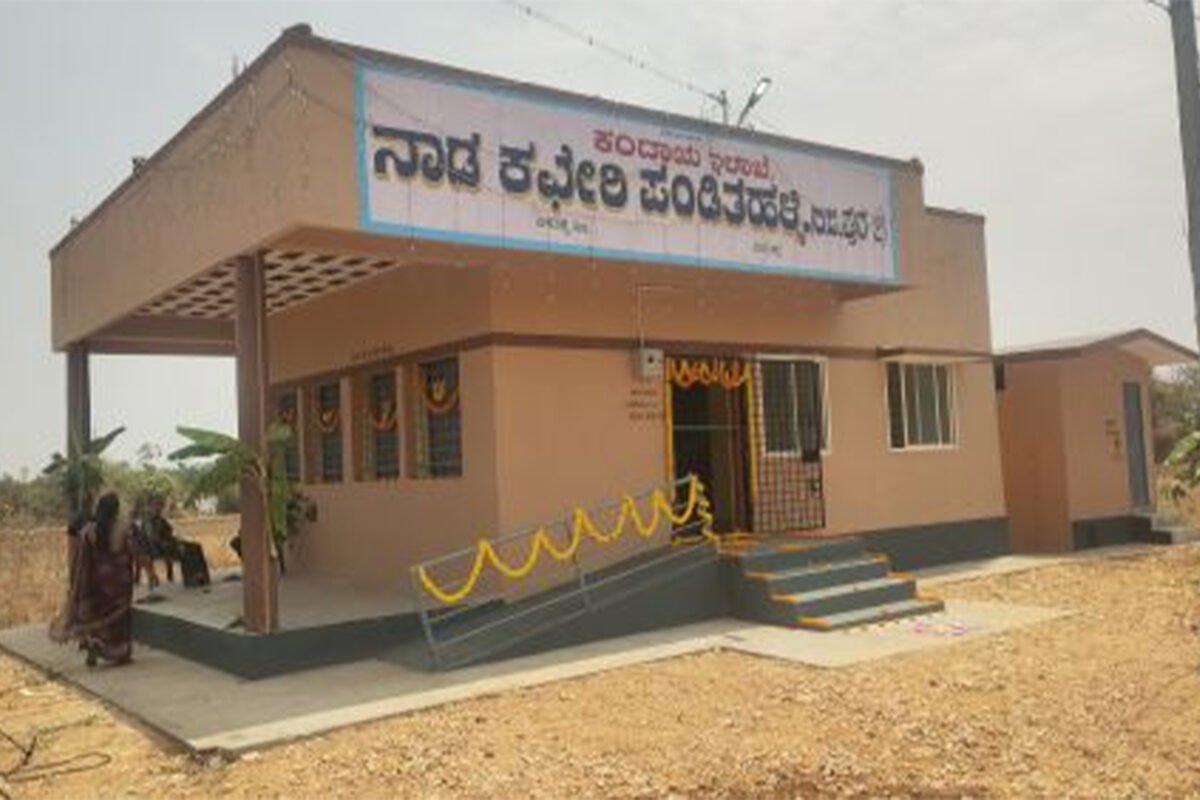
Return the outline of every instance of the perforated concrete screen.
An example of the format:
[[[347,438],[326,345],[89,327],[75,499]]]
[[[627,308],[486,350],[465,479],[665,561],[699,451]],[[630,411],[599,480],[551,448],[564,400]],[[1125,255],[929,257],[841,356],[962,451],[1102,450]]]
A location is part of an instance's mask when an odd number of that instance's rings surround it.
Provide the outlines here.
[[[266,266],[266,304],[268,313],[278,311],[335,290],[349,286],[397,266],[397,260],[363,255],[291,251],[267,251],[264,255]],[[232,318],[234,313],[236,263],[231,261],[214,268],[148,303],[137,312],[142,315],[218,319]]]

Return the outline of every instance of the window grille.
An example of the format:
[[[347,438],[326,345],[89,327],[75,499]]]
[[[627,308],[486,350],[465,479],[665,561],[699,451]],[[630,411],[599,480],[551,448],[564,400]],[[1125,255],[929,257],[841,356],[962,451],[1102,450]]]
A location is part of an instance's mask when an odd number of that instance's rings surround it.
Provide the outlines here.
[[[371,374],[367,381],[367,417],[368,445],[366,452],[368,458],[367,475],[377,479],[398,478],[400,473],[400,456],[395,377],[392,371]]]
[[[319,434],[320,478],[323,482],[340,482],[343,478],[343,443],[341,419],[341,393],[340,382],[330,382],[317,387],[317,425]]]
[[[414,435],[414,474],[418,477],[438,478],[460,476],[462,471],[461,405],[458,358],[454,357],[417,365],[413,407]]]
[[[821,363],[814,361],[794,361],[769,360],[761,362],[763,404],[771,412],[764,414],[764,445],[767,453],[802,453],[806,446],[825,450],[827,446],[827,418],[824,407],[824,377]],[[806,435],[817,437],[815,443],[802,441]]]
[[[887,366],[887,393],[889,428],[889,443],[893,449],[952,446],[955,442],[954,401],[951,370],[947,365],[891,362]]]
[[[754,531],[760,533],[782,533],[823,528],[825,524],[825,513],[821,452],[827,440],[823,369],[819,362],[808,360],[763,360],[756,366],[757,379],[753,385],[754,400],[751,404],[752,428],[762,437],[754,452],[757,463],[754,473],[753,509]]]

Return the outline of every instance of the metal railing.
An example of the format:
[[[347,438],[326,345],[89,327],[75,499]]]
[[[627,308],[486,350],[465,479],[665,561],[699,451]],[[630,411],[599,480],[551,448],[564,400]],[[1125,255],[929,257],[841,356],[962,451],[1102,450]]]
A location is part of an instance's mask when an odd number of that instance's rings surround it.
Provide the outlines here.
[[[681,525],[659,514],[657,527],[648,535],[628,534],[607,542],[584,536],[565,562],[550,557],[544,564],[534,563],[527,574],[515,580],[494,569],[473,576],[476,586],[462,601],[446,603],[428,589],[431,575],[471,582],[480,547],[479,543],[411,566],[412,592],[434,669],[448,668],[466,660],[475,660],[591,611],[598,602],[609,603],[624,596],[620,584],[636,576],[680,560],[694,548],[675,546],[682,540],[704,542],[707,503],[700,488],[701,513],[693,513]],[[509,563],[536,559],[537,537],[562,537],[560,541],[570,541],[578,524],[575,511],[562,519],[524,528],[518,532],[487,540],[487,545]],[[589,509],[588,517],[611,532],[627,513],[624,508],[631,500],[639,509],[669,490],[671,512],[678,519],[689,507],[692,478],[682,478],[669,485]],[[449,651],[466,649],[457,657]]]

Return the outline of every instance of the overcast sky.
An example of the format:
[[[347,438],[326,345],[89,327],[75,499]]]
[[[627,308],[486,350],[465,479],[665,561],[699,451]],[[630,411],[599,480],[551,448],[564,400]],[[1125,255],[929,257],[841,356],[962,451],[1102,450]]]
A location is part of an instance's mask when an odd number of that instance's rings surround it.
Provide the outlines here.
[[[925,164],[927,202],[986,214],[992,325],[997,346],[1145,325],[1190,345],[1194,343],[1169,25],[1165,13],[1140,0],[926,0],[701,2],[557,2],[529,0],[535,8],[701,86],[743,98],[761,74],[775,82],[760,107],[761,121],[792,136],[905,158],[917,155]],[[64,366],[49,344],[48,250],[66,230],[69,218],[91,210],[129,171],[131,156],[153,152],[229,80],[232,57],[250,61],[288,25],[308,21],[318,34],[427,59],[688,114],[714,113],[695,95],[557,32],[497,0],[368,3],[210,2],[0,2],[0,422],[0,472],[39,467],[64,439]],[[179,422],[234,429],[233,361],[217,359],[95,358],[92,365],[96,430],[123,423],[131,428],[115,454],[128,457],[145,441],[170,446]]]

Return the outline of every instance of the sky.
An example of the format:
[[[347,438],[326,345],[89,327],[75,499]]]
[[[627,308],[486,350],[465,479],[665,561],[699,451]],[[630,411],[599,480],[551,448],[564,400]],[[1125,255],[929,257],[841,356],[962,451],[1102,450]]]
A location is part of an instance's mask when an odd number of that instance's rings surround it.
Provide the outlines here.
[[[533,9],[707,90],[727,89],[736,105],[763,75],[774,83],[751,118],[794,137],[924,162],[926,203],[985,214],[993,342],[1001,346],[1146,326],[1192,347],[1195,339],[1169,20],[1145,0],[757,0],[751,4],[700,0],[575,2],[528,0]],[[650,71],[629,65],[522,13],[506,0],[378,2],[27,2],[0,0],[0,382],[0,473],[38,469],[65,439],[65,363],[51,348],[48,251],[65,232],[72,216],[82,217],[128,174],[131,157],[152,153],[230,80],[232,60],[251,61],[287,26],[307,21],[318,34],[448,64],[681,113],[714,117],[713,104]],[[128,459],[147,441],[169,449],[178,423],[235,430],[233,360],[94,357],[92,365],[94,428],[129,427],[112,452]]]

